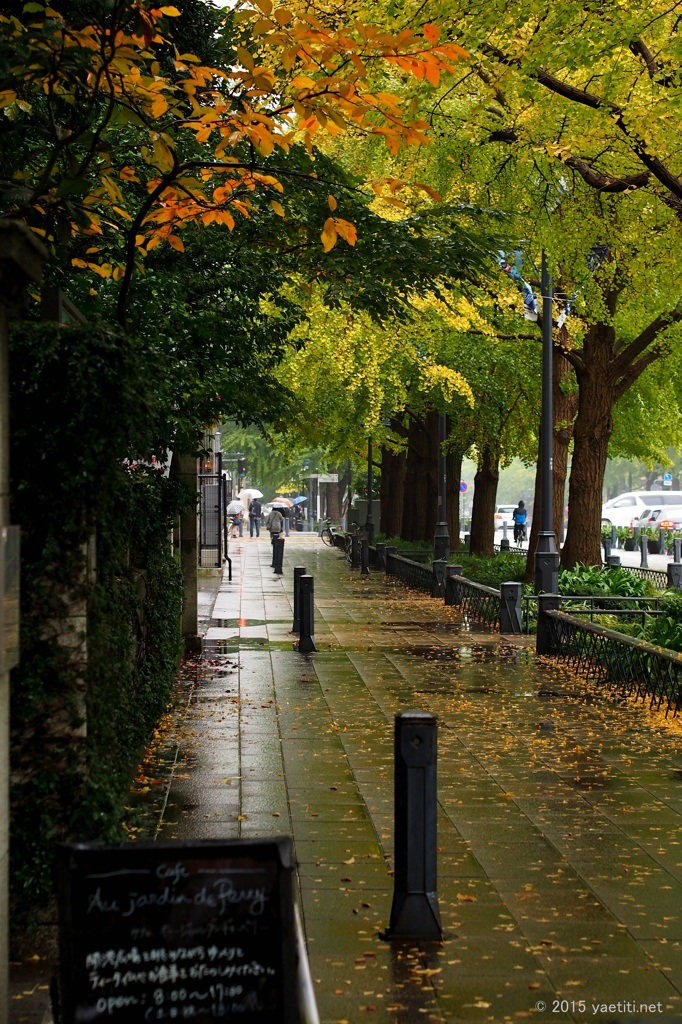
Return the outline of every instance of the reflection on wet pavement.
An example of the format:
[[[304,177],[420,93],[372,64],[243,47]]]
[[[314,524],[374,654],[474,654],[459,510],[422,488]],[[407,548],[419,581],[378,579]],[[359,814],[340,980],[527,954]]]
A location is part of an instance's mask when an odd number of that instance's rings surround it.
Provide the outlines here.
[[[296,844],[300,895],[322,1022],[505,1021],[634,1020],[636,1016],[598,1008],[624,999],[662,1006],[649,1020],[680,1019],[682,1003],[682,850],[679,734],[639,706],[600,691],[559,667],[538,661],[528,644],[465,628],[444,604],[375,573],[363,580],[314,536],[287,539],[283,578],[272,576],[268,542],[245,539],[232,547],[234,580],[221,582],[206,632],[204,656],[179,690],[179,713],[161,745],[157,784],[135,798],[150,812],[140,818],[141,835],[202,838],[291,834]],[[392,729],[394,713],[410,708],[432,711],[439,716],[439,897],[446,937],[443,945],[387,944],[379,938],[390,916],[393,824]],[[318,654],[298,656],[291,629],[293,565],[304,564],[315,577]],[[575,1009],[581,1000],[598,1011]]]

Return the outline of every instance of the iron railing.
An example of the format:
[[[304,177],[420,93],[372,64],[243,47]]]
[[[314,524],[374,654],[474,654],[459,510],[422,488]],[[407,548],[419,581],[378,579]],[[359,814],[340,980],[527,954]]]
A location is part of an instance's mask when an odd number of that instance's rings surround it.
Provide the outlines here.
[[[458,588],[460,599],[460,606],[466,619],[484,623],[495,628],[499,628],[500,608],[501,595],[500,591],[460,576],[451,577]]]
[[[400,578],[410,586],[431,592],[433,587],[433,572],[431,567],[391,552],[386,552],[386,573]]]
[[[682,704],[682,655],[580,619],[561,611],[552,610],[545,612],[549,620],[552,652],[566,659],[572,667],[589,678],[597,679],[613,689],[649,702],[650,709],[659,710],[664,705],[666,717],[671,712],[676,716]]]
[[[655,598],[596,595],[583,596],[579,595],[562,595],[562,607],[569,601],[574,605],[568,610],[575,616],[589,615],[590,622],[594,622],[595,616],[612,616],[620,618],[640,618],[643,625],[648,617],[654,617],[664,614],[659,607],[664,598]],[[537,616],[537,609],[533,614],[532,605],[537,604],[538,594],[522,595],[523,617],[523,632],[528,634],[532,631],[531,627]],[[617,606],[623,604],[631,606],[625,608]],[[575,605],[588,605],[588,607],[575,607]]]
[[[666,589],[668,588],[668,577],[665,571],[646,568],[647,567],[621,565],[621,568],[625,569],[639,578],[649,580],[659,587]]]
[[[527,549],[521,547],[515,546],[511,546],[503,551],[500,544],[494,544],[493,549],[496,554],[507,553],[517,554],[526,557],[528,553]]]

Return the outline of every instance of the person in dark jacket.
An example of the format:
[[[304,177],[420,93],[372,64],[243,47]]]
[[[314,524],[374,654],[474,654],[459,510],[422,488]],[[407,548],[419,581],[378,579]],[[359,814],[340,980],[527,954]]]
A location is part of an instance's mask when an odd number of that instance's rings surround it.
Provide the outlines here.
[[[254,498],[249,505],[249,525],[250,537],[253,537],[255,528],[256,533],[256,537],[260,537],[260,527],[262,510],[262,506],[258,499]]]

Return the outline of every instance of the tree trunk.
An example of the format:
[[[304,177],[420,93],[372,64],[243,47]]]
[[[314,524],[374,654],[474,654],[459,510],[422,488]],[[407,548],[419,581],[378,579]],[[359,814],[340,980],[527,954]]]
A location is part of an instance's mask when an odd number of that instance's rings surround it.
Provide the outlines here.
[[[407,459],[404,453],[396,454],[385,448],[382,453],[380,488],[380,532],[388,538],[395,538],[400,536],[402,528],[405,480],[407,467]]]
[[[499,459],[489,448],[483,448],[479,456],[478,467],[474,482],[474,490],[470,544],[470,550],[472,554],[487,556],[493,555],[494,533],[494,519],[497,489],[499,478]]]
[[[572,568],[577,564],[599,565],[602,561],[601,548],[601,521],[602,491],[609,441],[613,428],[612,411],[616,396],[610,379],[609,362],[612,351],[611,328],[598,324],[591,327],[585,340],[586,357],[578,376],[580,387],[578,410],[574,430],[574,446],[569,489],[569,516],[567,533],[561,556],[562,567]]]
[[[407,468],[405,478],[402,528],[400,538],[411,541],[428,540],[434,536],[437,512],[437,466],[438,444],[438,413],[429,411],[423,421],[411,420],[408,436]]]
[[[553,364],[553,418],[554,424],[553,447],[553,524],[557,545],[560,545],[569,447],[573,436],[574,420],[578,404],[578,394],[565,392],[573,377],[573,369],[560,350],[555,345]],[[534,503],[525,575],[526,582],[533,582],[535,573],[534,562],[540,522],[541,496],[540,489],[540,472],[536,471]]]

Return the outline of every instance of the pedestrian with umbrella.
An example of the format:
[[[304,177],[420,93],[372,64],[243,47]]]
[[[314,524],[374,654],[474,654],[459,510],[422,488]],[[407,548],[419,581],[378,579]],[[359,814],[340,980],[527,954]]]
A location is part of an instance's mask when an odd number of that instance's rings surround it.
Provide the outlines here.
[[[242,537],[242,520],[245,509],[241,501],[234,499],[228,505],[226,511],[230,518],[231,527],[230,525],[231,535],[233,538],[237,536],[237,530],[239,536]]]

